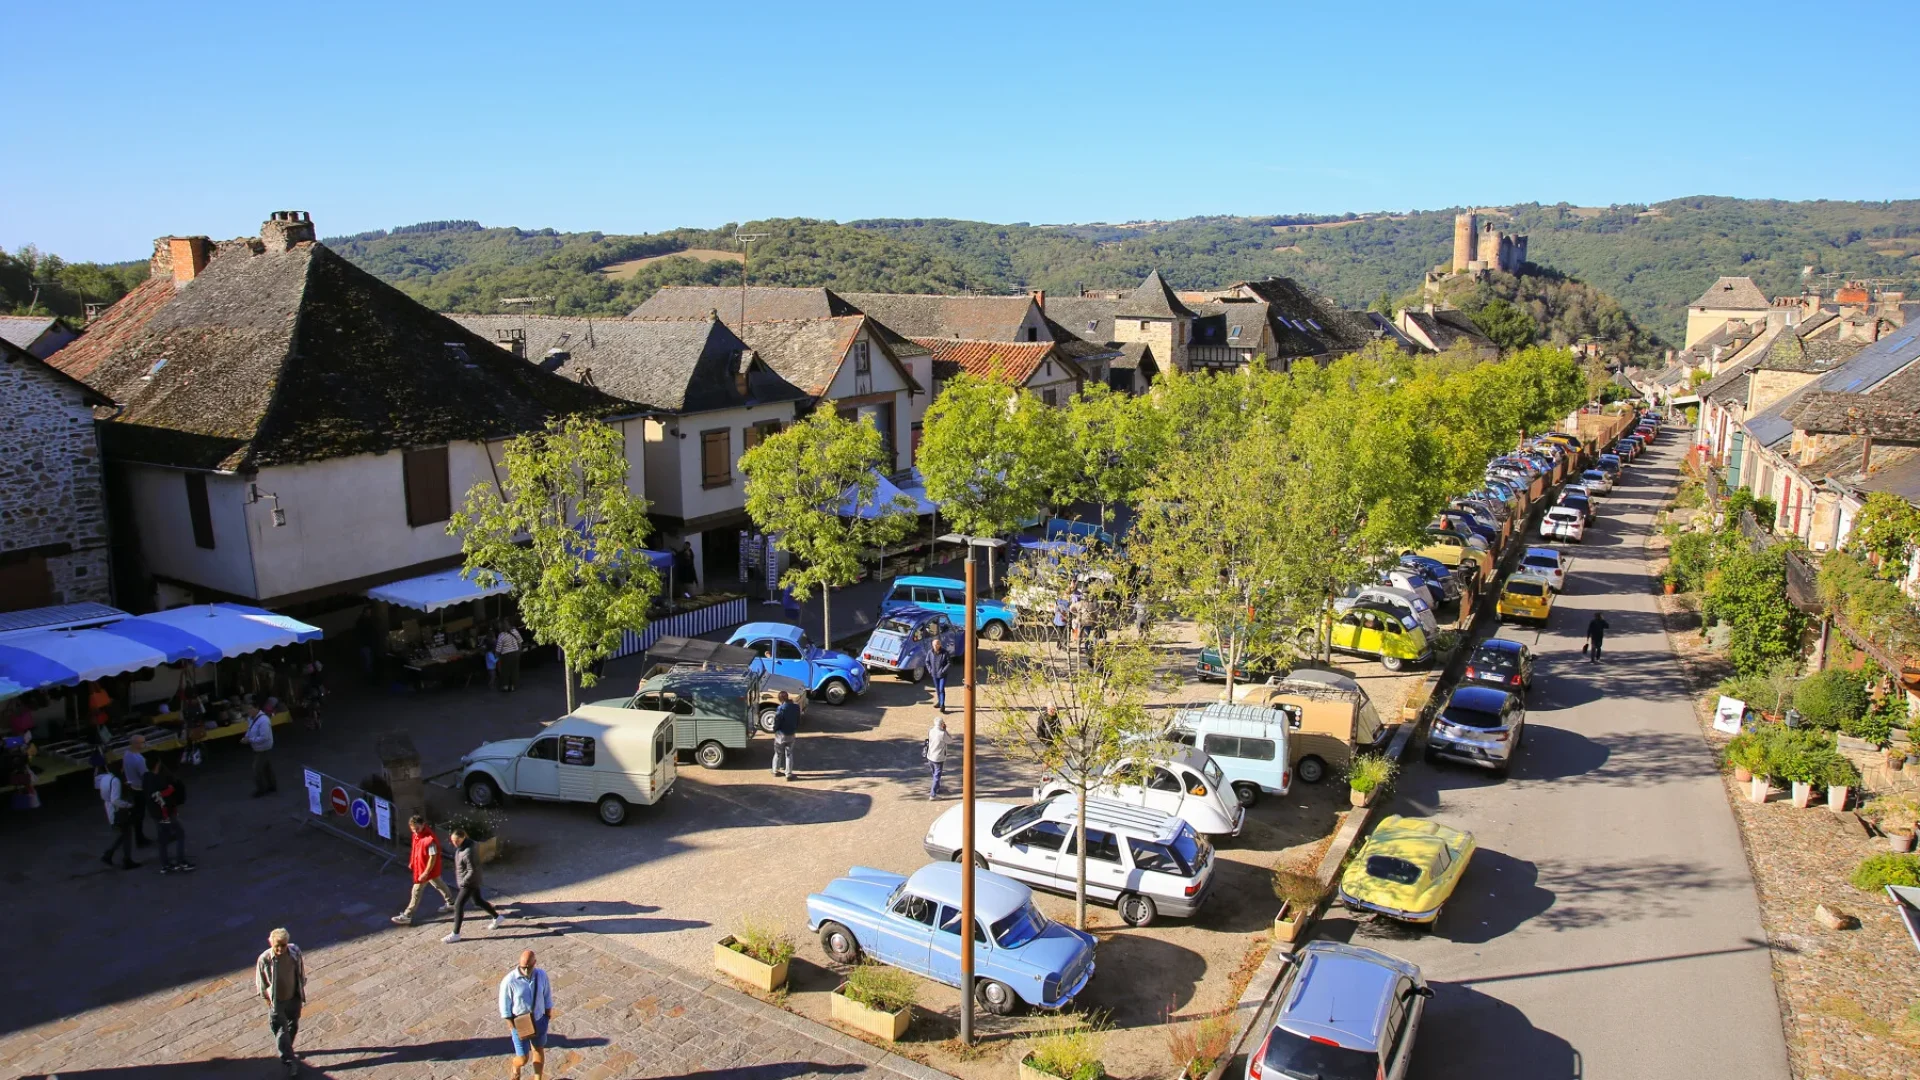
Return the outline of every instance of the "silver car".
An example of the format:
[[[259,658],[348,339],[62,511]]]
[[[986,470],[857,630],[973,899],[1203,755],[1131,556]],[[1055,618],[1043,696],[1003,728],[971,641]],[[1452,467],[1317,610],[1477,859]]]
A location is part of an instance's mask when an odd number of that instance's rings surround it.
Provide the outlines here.
[[[1432,995],[1417,966],[1373,949],[1318,940],[1296,952],[1283,979],[1274,1020],[1263,1042],[1248,1056],[1245,1077],[1254,1080],[1404,1080],[1425,1003]]]
[[[1443,760],[1460,762],[1490,769],[1503,778],[1507,775],[1524,739],[1525,727],[1525,706],[1519,697],[1500,689],[1478,685],[1458,687],[1435,718],[1428,736],[1425,758],[1430,764]]]

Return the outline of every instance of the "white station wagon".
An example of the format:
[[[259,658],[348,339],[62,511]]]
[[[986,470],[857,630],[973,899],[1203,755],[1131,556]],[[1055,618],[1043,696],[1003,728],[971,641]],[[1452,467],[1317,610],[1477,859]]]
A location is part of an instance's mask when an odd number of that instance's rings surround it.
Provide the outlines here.
[[[1108,773],[1105,782],[1088,790],[1091,796],[1156,810],[1187,821],[1199,833],[1210,836],[1237,836],[1244,825],[1245,808],[1237,802],[1219,764],[1203,751],[1189,747],[1176,747],[1177,752],[1166,757],[1138,758],[1120,763]],[[1035,791],[1036,802],[1074,791],[1068,780],[1047,775]]]

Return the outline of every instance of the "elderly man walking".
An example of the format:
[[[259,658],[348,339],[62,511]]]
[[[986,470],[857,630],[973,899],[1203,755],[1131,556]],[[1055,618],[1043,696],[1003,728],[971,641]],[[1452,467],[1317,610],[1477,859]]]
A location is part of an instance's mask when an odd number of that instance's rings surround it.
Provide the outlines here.
[[[522,952],[516,965],[506,973],[499,986],[499,1003],[501,1015],[509,1027],[513,1051],[511,1080],[520,1080],[522,1068],[531,1060],[535,1080],[544,1080],[544,1051],[553,1004],[550,979],[545,971],[537,966],[535,953],[530,949]]]
[[[778,693],[779,704],[773,718],[774,740],[772,767],[773,775],[780,776],[783,771],[788,782],[793,780],[793,753],[801,712],[800,706],[794,702],[788,691],[783,690]]]
[[[254,786],[253,797],[260,797],[277,791],[277,785],[269,757],[274,744],[272,716],[277,710],[278,700],[269,696],[252,717],[242,739],[253,750],[253,776]]]
[[[939,798],[946,757],[953,738],[947,728],[945,718],[936,716],[928,734],[925,753],[931,776],[929,801]]]
[[[255,970],[255,990],[270,1010],[270,1030],[274,1033],[281,1062],[288,1076],[299,1075],[299,1062],[294,1051],[302,1008],[305,1002],[305,981],[304,964],[299,948],[291,943],[289,930],[277,927],[269,935],[269,947],[257,958]]]

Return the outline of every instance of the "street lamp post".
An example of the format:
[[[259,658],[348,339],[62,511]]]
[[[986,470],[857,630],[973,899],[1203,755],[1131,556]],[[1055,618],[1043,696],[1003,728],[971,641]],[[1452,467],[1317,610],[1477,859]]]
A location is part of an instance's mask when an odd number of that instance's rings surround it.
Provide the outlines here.
[[[976,618],[977,588],[973,538],[969,535],[966,540],[965,583],[965,606],[962,793],[962,876],[960,946],[961,990],[959,1039],[963,1045],[973,1045],[974,995],[974,942],[972,929],[975,924],[975,837],[974,832],[976,703],[977,681],[976,655],[977,649]]]

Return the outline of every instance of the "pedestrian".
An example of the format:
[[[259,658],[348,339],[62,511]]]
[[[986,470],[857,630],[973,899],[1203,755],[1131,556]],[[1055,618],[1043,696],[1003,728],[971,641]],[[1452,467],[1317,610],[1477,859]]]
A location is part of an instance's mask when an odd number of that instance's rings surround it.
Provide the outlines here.
[[[943,717],[936,717],[928,734],[925,752],[931,775],[929,802],[939,797],[946,755],[953,738],[947,728]]]
[[[794,702],[789,692],[782,689],[778,695],[779,704],[773,718],[774,743],[772,769],[773,775],[778,776],[784,771],[787,781],[793,781],[793,751],[801,714],[800,706]]]
[[[1058,705],[1048,705],[1041,712],[1036,722],[1035,730],[1037,738],[1040,743],[1050,745],[1058,735],[1060,729],[1059,710]]]
[[[544,1051],[553,1004],[550,979],[544,970],[536,966],[536,954],[531,949],[522,951],[516,966],[507,972],[499,985],[499,1002],[501,1015],[509,1027],[513,1050],[511,1080],[520,1080],[522,1068],[531,1060],[535,1080],[544,1080]]]
[[[405,909],[390,920],[398,925],[411,925],[416,911],[426,889],[430,887],[439,894],[446,906],[454,906],[454,897],[442,879],[443,865],[437,838],[423,815],[415,814],[410,817],[409,824],[412,835],[410,845],[410,866],[412,881],[409,900]]]
[[[1588,654],[1590,663],[1599,663],[1605,633],[1609,626],[1602,612],[1596,612],[1588,624],[1586,632],[1586,643],[1582,650]]]
[[[499,659],[499,689],[503,692],[511,692],[517,689],[517,679],[523,640],[511,623],[506,623],[495,639],[495,649]]]
[[[147,781],[148,765],[145,755],[145,736],[135,734],[131,738],[121,762],[127,801],[131,804],[132,828],[135,842],[138,847],[150,846],[151,840],[145,835],[144,823],[148,807],[147,794]]]
[[[943,637],[936,634],[929,649],[926,662],[927,670],[932,680],[936,699],[936,706],[941,715],[946,713],[945,695],[951,657]]]
[[[493,647],[493,643],[489,642],[485,651],[484,662],[487,675],[487,684],[490,691],[498,688],[498,674],[499,656]]]
[[[120,773],[120,764],[108,765],[97,752],[93,758],[95,766],[95,785],[113,833],[113,840],[101,857],[102,863],[111,866],[116,848],[122,851],[121,868],[127,870],[136,869],[143,864],[133,861],[134,837],[131,809]]]
[[[454,905],[454,926],[452,931],[442,939],[444,943],[455,943],[462,940],[460,932],[465,910],[470,901],[493,918],[489,929],[500,929],[506,918],[484,898],[481,889],[481,874],[479,858],[466,829],[456,827],[449,834],[454,847],[457,893]]]
[[[198,868],[186,858],[183,827],[180,822],[180,808],[186,800],[186,789],[183,781],[173,775],[164,758],[156,758],[148,775],[147,791],[154,808],[163,874],[178,872],[190,872]]]
[[[269,756],[274,744],[271,716],[277,711],[278,699],[269,696],[252,718],[242,740],[253,749],[253,797],[260,797],[277,791],[277,785]]]
[[[674,555],[675,572],[683,592],[698,588],[697,557],[689,540],[683,540],[681,547]]]
[[[299,1063],[294,1051],[302,1008],[305,1002],[305,981],[304,964],[299,948],[291,943],[289,930],[277,927],[269,933],[269,947],[257,958],[255,970],[256,991],[270,1010],[270,1029],[275,1036],[281,1062],[288,1076],[299,1075]]]

